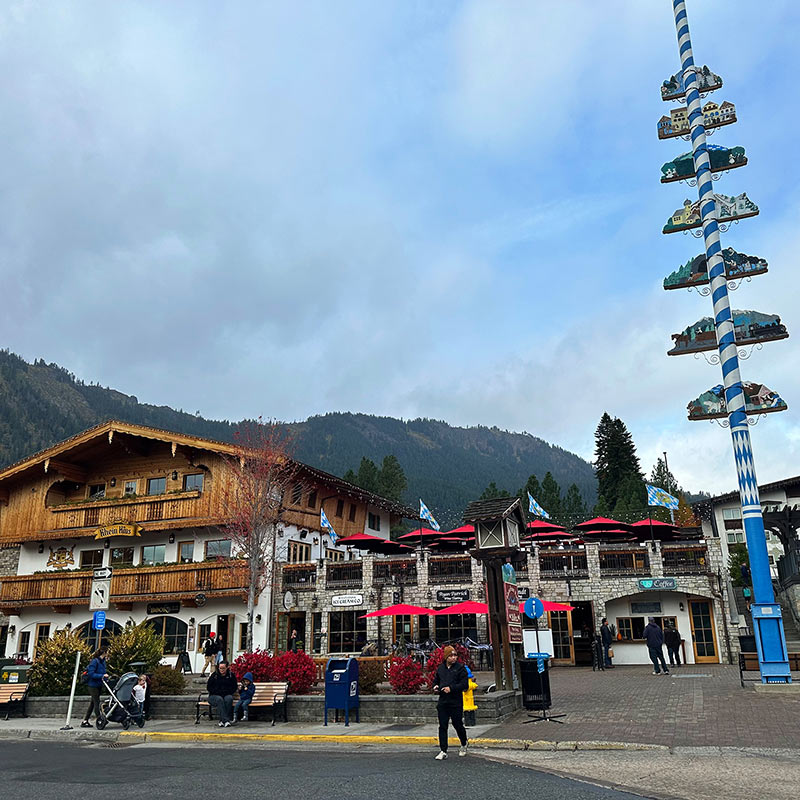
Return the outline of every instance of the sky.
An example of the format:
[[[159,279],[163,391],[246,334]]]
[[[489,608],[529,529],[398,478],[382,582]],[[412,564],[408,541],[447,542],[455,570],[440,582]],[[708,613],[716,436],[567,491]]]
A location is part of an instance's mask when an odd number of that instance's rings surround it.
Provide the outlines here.
[[[736,487],[729,433],[713,423],[688,423],[685,405],[721,380],[719,369],[691,356],[667,358],[671,335],[712,311],[709,297],[661,289],[662,278],[702,250],[702,242],[684,234],[661,235],[666,220],[696,188],[659,182],[661,164],[686,151],[687,142],[657,140],[656,121],[676,105],[661,102],[659,87],[679,66],[670,1],[539,0],[357,0],[282,2],[12,2],[0,6],[0,215],[0,345],[26,358],[56,362],[85,380],[211,418],[296,420],[336,410],[524,430],[591,459],[597,422],[604,410],[626,421],[647,472],[664,450],[680,483],[689,490],[726,491]],[[795,338],[767,345],[742,364],[743,378],[764,383],[784,396],[790,411],[762,418],[752,431],[759,482],[800,474],[800,361],[799,211],[797,142],[800,5],[785,0],[754,5],[743,0],[697,0],[688,5],[696,60],[725,79],[714,100],[735,102],[740,122],[716,132],[711,143],[745,147],[750,165],[722,176],[715,189],[730,195],[746,191],[762,214],[731,227],[722,244],[767,259],[771,270],[731,294],[732,307],[779,314]]]

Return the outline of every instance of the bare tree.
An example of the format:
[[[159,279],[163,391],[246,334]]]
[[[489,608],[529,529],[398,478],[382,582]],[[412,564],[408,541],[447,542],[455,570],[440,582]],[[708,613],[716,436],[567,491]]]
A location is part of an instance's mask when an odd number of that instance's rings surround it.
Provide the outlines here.
[[[246,561],[248,577],[246,651],[252,651],[254,610],[258,596],[268,585],[272,594],[276,588],[276,540],[278,527],[284,511],[284,498],[287,492],[292,492],[299,483],[299,466],[291,456],[291,437],[286,428],[274,422],[263,423],[260,418],[236,433],[236,452],[227,459],[230,475],[223,492],[224,535],[232,541],[235,552]]]

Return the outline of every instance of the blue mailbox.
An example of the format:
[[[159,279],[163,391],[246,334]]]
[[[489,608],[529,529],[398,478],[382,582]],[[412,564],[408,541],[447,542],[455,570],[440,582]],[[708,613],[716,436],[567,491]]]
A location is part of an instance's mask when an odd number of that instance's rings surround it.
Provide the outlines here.
[[[349,715],[350,709],[355,709],[356,715],[356,721],[359,721],[359,704],[358,661],[354,658],[332,658],[327,661],[325,673],[325,694],[324,725],[328,725],[328,710],[332,708],[335,712],[335,721],[338,722],[338,710],[343,709],[345,713],[345,726],[349,726]]]

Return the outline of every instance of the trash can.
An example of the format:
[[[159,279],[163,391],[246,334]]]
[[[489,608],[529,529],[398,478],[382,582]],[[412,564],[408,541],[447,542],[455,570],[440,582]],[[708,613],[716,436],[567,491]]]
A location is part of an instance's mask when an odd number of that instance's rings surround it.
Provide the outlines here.
[[[32,664],[18,665],[4,665],[0,670],[0,683],[5,684],[24,684],[29,683],[29,679],[28,674],[31,668]]]
[[[529,653],[527,658],[518,660],[518,671],[523,702],[523,707],[528,710],[545,710],[551,708],[551,695],[549,677],[549,653]]]
[[[356,721],[359,721],[359,704],[358,661],[354,658],[332,658],[327,661],[325,673],[325,692],[324,725],[327,725],[329,708],[335,711],[335,721],[338,722],[338,710],[345,710],[345,726],[349,726],[349,711],[354,708],[356,715]]]

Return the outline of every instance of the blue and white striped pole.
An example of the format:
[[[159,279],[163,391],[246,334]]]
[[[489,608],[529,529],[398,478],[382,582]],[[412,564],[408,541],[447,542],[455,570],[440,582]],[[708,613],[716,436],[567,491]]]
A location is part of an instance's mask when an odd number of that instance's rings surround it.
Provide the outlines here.
[[[693,56],[685,0],[673,0],[673,6],[683,81],[686,98],[694,163],[696,171],[701,217],[727,410],[733,445],[755,601],[751,607],[762,682],[791,682],[780,605],[776,604],[772,585],[764,527],[750,439],[733,324],[721,247],[702,109]]]

